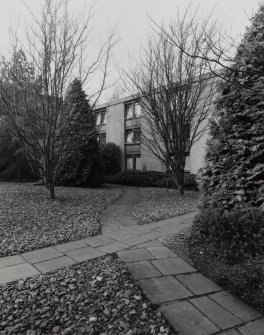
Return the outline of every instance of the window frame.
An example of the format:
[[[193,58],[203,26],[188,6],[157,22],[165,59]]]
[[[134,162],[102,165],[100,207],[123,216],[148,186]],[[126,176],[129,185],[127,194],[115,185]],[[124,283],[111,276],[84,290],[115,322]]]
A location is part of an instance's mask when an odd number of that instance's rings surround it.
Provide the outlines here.
[[[125,130],[125,139],[124,144],[127,145],[140,145],[141,143],[141,127],[137,127],[139,126],[135,127],[130,127],[126,129]],[[127,132],[132,132],[133,134],[133,138],[131,143],[127,143]],[[139,133],[140,140],[137,142],[135,142],[135,129],[139,129],[140,130]]]
[[[103,109],[96,111],[96,126],[99,127],[106,125],[106,109]],[[99,118],[99,122],[97,121]],[[104,118],[103,116],[104,114]],[[104,120],[104,124],[103,122]]]
[[[142,111],[141,106],[138,101],[129,101],[131,102],[126,102],[125,105],[125,121],[130,120],[136,119],[140,119],[141,117]],[[132,117],[127,118],[128,112],[128,106],[132,106]],[[138,116],[136,116],[136,103],[140,108],[140,115]]]
[[[141,154],[126,154],[125,157],[125,170],[128,171],[141,171],[142,169]],[[128,167],[127,160],[128,158],[132,159],[132,167],[133,167],[132,169],[128,169],[127,165]],[[140,158],[140,167],[141,165],[140,169],[136,169],[136,158]]]
[[[106,144],[106,136],[106,132],[102,132],[98,133],[97,137],[97,141],[100,146]],[[102,140],[102,136],[104,136],[105,137],[105,141],[103,143]]]

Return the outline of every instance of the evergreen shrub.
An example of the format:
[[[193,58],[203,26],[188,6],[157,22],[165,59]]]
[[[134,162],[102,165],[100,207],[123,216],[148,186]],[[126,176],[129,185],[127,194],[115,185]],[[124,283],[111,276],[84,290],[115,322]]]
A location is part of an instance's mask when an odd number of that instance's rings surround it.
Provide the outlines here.
[[[237,208],[229,211],[225,211],[222,209],[207,209],[200,212],[195,218],[191,238],[191,245],[200,245],[205,252],[211,254],[214,258],[224,260],[230,263],[238,263],[264,255],[264,219],[263,212],[255,208]]]
[[[119,146],[118,146],[114,143],[107,143],[103,145],[102,145],[100,149],[101,156],[103,167],[103,169],[104,175],[109,176],[115,175],[121,171],[121,152]]]

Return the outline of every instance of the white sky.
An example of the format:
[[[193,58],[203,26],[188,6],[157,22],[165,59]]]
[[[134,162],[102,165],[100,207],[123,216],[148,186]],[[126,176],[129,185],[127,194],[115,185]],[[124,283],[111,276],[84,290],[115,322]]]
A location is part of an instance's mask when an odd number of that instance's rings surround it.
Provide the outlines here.
[[[148,15],[157,22],[164,22],[169,21],[175,15],[177,8],[184,10],[189,1],[185,0],[98,0],[94,2],[87,0],[70,0],[72,10],[79,14],[83,12],[84,2],[88,11],[90,4],[95,4],[96,12],[94,19],[94,35],[96,39],[102,38],[103,40],[107,35],[109,30],[115,28],[119,42],[113,51],[113,65],[126,68],[129,63],[129,54],[132,58],[139,49],[140,45],[146,41],[148,32],[150,32],[150,22]],[[244,33],[245,27],[249,25],[249,18],[252,17],[258,8],[259,0],[191,0],[191,5],[196,8],[199,4],[199,15],[207,15],[213,11],[213,15],[228,32],[232,31],[232,36],[238,36]],[[0,53],[5,53],[9,48],[9,27],[28,20],[27,11],[22,0],[0,0]],[[41,0],[26,0],[34,11],[38,11]],[[118,78],[118,72],[113,69],[112,74],[112,79]]]

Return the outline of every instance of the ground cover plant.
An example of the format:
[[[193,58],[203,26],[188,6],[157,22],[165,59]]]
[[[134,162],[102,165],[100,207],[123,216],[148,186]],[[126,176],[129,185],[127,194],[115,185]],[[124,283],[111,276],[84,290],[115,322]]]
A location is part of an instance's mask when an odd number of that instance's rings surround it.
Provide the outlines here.
[[[44,186],[34,186],[29,183],[22,184],[8,183],[0,183],[0,257],[10,255],[16,254],[66,242],[80,239],[100,233],[101,229],[99,221],[100,212],[122,194],[121,188],[116,187],[101,188],[95,189],[56,187],[57,199],[53,200],[47,198],[48,195]]]
[[[139,203],[136,205],[132,211],[132,214],[138,222],[140,224],[144,224],[184,214],[193,212],[197,210],[197,205],[199,198],[199,192],[193,191],[186,191],[184,195],[180,196],[177,191],[173,189],[151,188],[141,188],[141,195]]]
[[[154,187],[173,188],[177,188],[174,182],[170,173],[161,172],[155,171],[123,171],[113,176],[107,177],[106,180],[109,183],[125,185],[147,187]],[[184,185],[185,189],[190,190],[198,190],[196,179],[196,175],[188,173],[185,173],[184,178]]]
[[[193,240],[192,232],[192,228],[187,228],[187,229],[177,234],[171,234],[165,238],[162,242],[168,246],[173,251],[191,265],[193,265],[196,269],[209,278],[210,278],[225,290],[231,293],[260,312],[264,314],[264,293],[263,289],[264,285],[264,261],[263,257],[258,257],[254,259],[249,259],[239,262],[233,263],[226,262],[222,257],[223,255],[219,249],[218,257],[212,256],[212,251],[210,247]],[[216,249],[214,253],[218,253]]]
[[[159,335],[174,334],[166,320],[145,297],[140,289],[135,283],[122,262],[116,256],[106,256],[98,259],[89,261],[43,275],[0,286],[0,333],[7,334],[31,335],[52,334],[69,335],[73,334],[104,335]]]
[[[189,241],[191,256],[196,268],[206,275],[212,277],[217,283],[260,311],[264,313],[264,293],[263,289],[264,283],[264,223],[263,212],[253,208],[245,208],[241,209],[236,209],[229,212],[217,209],[204,210],[196,216]]]

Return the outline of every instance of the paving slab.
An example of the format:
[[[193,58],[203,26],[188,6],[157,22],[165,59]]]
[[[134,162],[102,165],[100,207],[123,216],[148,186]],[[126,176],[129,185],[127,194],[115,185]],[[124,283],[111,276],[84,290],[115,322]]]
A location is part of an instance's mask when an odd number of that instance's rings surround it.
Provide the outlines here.
[[[118,256],[125,262],[134,262],[138,261],[149,260],[155,258],[145,249],[132,249],[128,250],[125,250],[118,252]]]
[[[167,258],[172,257],[178,257],[177,255],[168,248],[164,246],[160,247],[159,246],[157,247],[150,247],[146,249],[157,259]]]
[[[181,275],[177,275],[177,279],[196,295],[200,295],[214,292],[223,290],[221,288],[209,279],[199,273],[191,273],[193,274]]]
[[[157,229],[156,230],[157,233],[160,233],[161,236],[164,237],[170,234],[174,234],[178,233],[185,228],[189,227],[187,226],[189,225],[177,224],[179,225],[173,224],[175,225],[167,225],[163,227],[161,227]]]
[[[192,293],[186,289],[183,285],[172,276],[167,276],[165,277],[146,279],[141,280],[138,282],[143,291],[147,296],[152,303],[156,304],[160,304],[166,302],[177,300],[185,298],[192,296]]]
[[[30,264],[28,263],[22,263],[20,264],[19,264],[0,269],[0,284],[4,284],[10,282],[19,280],[25,278],[31,277],[40,274],[40,272]]]
[[[14,265],[19,264],[26,262],[26,260],[22,257],[19,255],[15,255],[13,256],[9,256],[1,258],[0,259],[0,269],[6,267]]]
[[[117,240],[130,246],[134,246],[146,242],[153,240],[157,240],[155,239],[159,238],[160,234],[154,233],[150,233],[139,235],[121,236],[116,236],[116,240]]]
[[[129,246],[120,242],[112,242],[114,243],[107,244],[103,246],[96,248],[99,250],[105,253],[110,254],[123,250],[129,248]]]
[[[150,262],[146,261],[141,261],[139,262],[127,263],[127,265],[128,269],[133,276],[135,280],[137,280],[149,278],[159,277],[162,275],[161,274]]]
[[[34,265],[40,272],[45,273],[58,269],[65,267],[67,267],[71,265],[76,264],[76,261],[66,256],[62,256],[62,257],[55,258],[53,259],[38,263],[35,263]]]
[[[84,247],[86,248],[82,248],[74,250],[72,250],[64,253],[74,260],[78,262],[80,262],[92,259],[103,256],[106,254],[104,253],[99,250],[92,247]]]
[[[69,242],[62,244],[54,246],[54,248],[63,253],[64,252],[88,246],[84,242],[80,241],[72,241],[74,242]]]
[[[215,301],[220,305],[232,313],[240,319],[245,322],[251,321],[261,317],[262,315],[258,312],[249,306],[240,301],[230,294],[224,291],[207,296],[209,297]]]
[[[157,247],[161,247],[164,245],[158,240],[150,240],[152,241],[145,242],[141,244],[137,245],[134,246],[129,249],[142,248]]]
[[[152,230],[146,227],[142,226],[137,226],[134,225],[130,226],[120,226],[120,231],[128,235],[140,235],[151,232]]]
[[[211,320],[214,324],[218,326],[220,329],[225,330],[229,328],[232,328],[238,325],[241,325],[241,320],[222,307],[214,301],[205,296],[204,297],[200,297],[196,298],[190,300],[191,303],[204,314],[205,314],[207,318]]]
[[[178,335],[209,335],[213,334],[220,329],[215,325],[188,301],[180,301],[161,306],[159,310],[163,313],[170,323]]]
[[[51,247],[47,247],[49,248],[45,248],[37,250],[31,252],[23,253],[22,256],[24,258],[30,263],[35,264],[33,263],[37,263],[54,258],[61,256],[62,256],[62,253],[61,253],[57,250]]]
[[[101,246],[114,242],[114,240],[107,236],[101,235],[100,236],[96,236],[87,238],[83,240],[81,240],[90,246],[95,247],[97,247]]]
[[[181,258],[177,257],[178,258],[170,258],[154,260],[152,262],[155,267],[164,275],[170,275],[174,274],[175,275],[179,274],[196,272],[196,269],[195,269],[183,260]]]
[[[230,330],[220,332],[220,333],[217,334],[221,335],[240,335],[242,334],[235,329],[230,329]]]
[[[238,329],[243,335],[263,335],[264,333],[264,318],[261,318],[261,319],[250,322]]]

